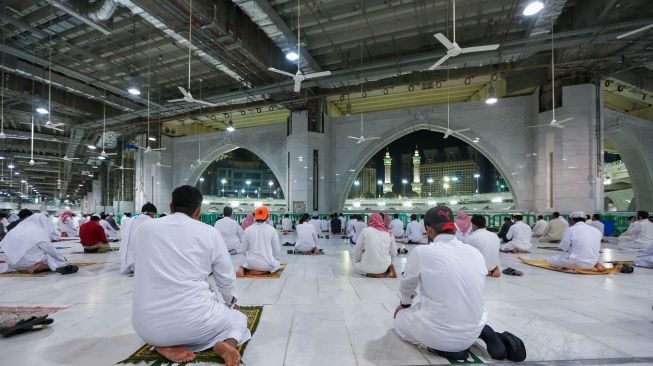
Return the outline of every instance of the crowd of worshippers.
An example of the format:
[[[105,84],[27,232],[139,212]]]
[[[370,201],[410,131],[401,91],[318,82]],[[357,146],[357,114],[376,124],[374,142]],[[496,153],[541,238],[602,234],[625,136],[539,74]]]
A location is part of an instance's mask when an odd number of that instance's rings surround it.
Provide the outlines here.
[[[557,241],[563,253],[549,258],[551,266],[602,270],[599,253],[603,232],[597,214],[590,218],[583,212],[573,212],[566,221],[558,212],[549,223],[540,215],[532,229],[519,213],[507,218],[498,235],[488,230],[485,217],[481,215],[454,214],[448,207],[439,205],[430,209],[422,216],[412,215],[406,224],[395,214],[373,213],[366,217],[356,213],[347,222],[341,214],[335,213],[330,220],[304,214],[294,223],[288,214],[282,219],[280,232],[272,225],[268,208],[259,206],[240,223],[234,220],[232,207],[224,207],[223,216],[212,226],[199,221],[203,198],[199,190],[191,186],[180,186],[172,192],[170,215],[157,218],[157,209],[151,202],[143,205],[139,216],[125,215],[122,220],[120,253],[122,274],[134,273],[132,324],[137,334],[167,359],[180,363],[193,361],[196,352],[212,349],[229,366],[240,363],[239,346],[251,338],[245,315],[239,311],[236,278],[248,275],[263,275],[277,272],[280,268],[280,236],[295,230],[297,235],[293,253],[319,254],[319,236],[339,235],[353,245],[353,271],[368,277],[399,277],[400,302],[394,313],[394,329],[401,339],[451,359],[464,360],[470,356],[468,350],[479,338],[483,340],[491,357],[500,360],[523,361],[526,356],[525,346],[519,338],[508,332],[497,333],[488,323],[484,299],[485,277],[500,277],[499,252],[514,253],[529,251],[533,236],[541,241]],[[9,230],[0,244],[5,253],[7,269],[31,273],[50,270],[65,274],[76,273],[77,267],[68,263],[52,244],[56,237],[55,222],[43,213],[33,214],[24,210],[14,219],[2,215],[0,223]],[[56,219],[60,232],[66,236],[79,235],[85,251],[99,252],[111,249],[107,225],[118,231],[107,218],[113,216],[94,214],[78,227],[70,222],[75,216],[67,209]],[[621,236],[622,245],[634,248],[649,247],[635,260],[638,266],[653,268],[653,225],[647,212],[639,211],[628,230]],[[397,255],[408,254],[406,244],[414,244],[407,258],[403,272],[399,276],[392,262]],[[244,263],[235,269],[230,255],[244,254]],[[213,276],[222,299],[216,298],[207,280]],[[417,287],[420,291],[419,302],[413,303],[418,294]]]

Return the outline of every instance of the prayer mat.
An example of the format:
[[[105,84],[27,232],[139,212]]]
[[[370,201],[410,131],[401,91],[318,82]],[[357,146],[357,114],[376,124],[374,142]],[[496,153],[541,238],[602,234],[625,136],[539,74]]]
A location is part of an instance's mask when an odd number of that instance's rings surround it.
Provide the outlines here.
[[[119,248],[113,247],[111,247],[109,251],[101,252],[88,252],[88,253],[83,251],[73,252],[70,254],[102,254],[115,252],[119,251]]]
[[[0,273],[0,277],[45,277],[50,275],[57,274],[57,272],[52,271],[40,272],[33,274],[22,273],[14,271],[12,272]],[[98,261],[88,262],[69,262],[68,264],[76,265],[81,268],[98,264],[102,264],[106,262]]]
[[[561,268],[553,267],[549,265],[548,261],[544,260],[532,260],[522,257],[518,257],[519,260],[526,264],[537,267],[551,270],[560,272],[576,274],[594,275],[615,274],[620,272],[621,268],[620,264],[615,265],[612,267],[600,272],[595,269],[577,269]]]
[[[159,366],[184,365],[187,363],[182,363],[178,364],[168,360],[161,356],[150,344],[146,344],[141,347],[133,354],[123,361],[117,362],[120,364],[139,364],[143,363],[150,366]],[[247,326],[253,336],[257,328],[263,310],[263,306],[244,306],[239,309],[247,316]],[[201,352],[197,352],[195,360],[188,363],[209,363],[224,364],[224,360],[213,352],[212,348]],[[242,358],[248,342],[241,344],[238,350]]]
[[[279,269],[275,272],[262,275],[245,273],[244,277],[241,278],[280,278],[281,274],[285,268],[286,268],[287,264],[280,264],[280,265]]]
[[[469,351],[469,355],[467,359],[465,360],[457,360],[448,358],[447,360],[448,360],[450,364],[483,364],[484,362],[477,356],[471,351]]]
[[[39,317],[55,313],[66,308],[67,307],[53,306],[48,307],[36,306],[0,306],[0,329],[12,327],[18,322],[22,320],[27,319],[33,316],[35,317]]]
[[[556,246],[544,246],[542,247],[536,247],[539,249],[551,250],[558,251],[562,251],[562,249],[561,249]],[[599,251],[599,253],[603,253],[603,251]]]

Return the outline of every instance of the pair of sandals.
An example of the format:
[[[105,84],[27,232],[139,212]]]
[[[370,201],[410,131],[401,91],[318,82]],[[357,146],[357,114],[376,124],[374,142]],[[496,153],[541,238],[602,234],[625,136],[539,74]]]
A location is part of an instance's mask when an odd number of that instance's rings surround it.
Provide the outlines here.
[[[511,268],[512,267],[508,267],[501,272],[506,275],[517,276],[522,276],[524,272]]]
[[[22,320],[16,323],[14,326],[5,328],[0,330],[0,332],[4,338],[7,338],[30,331],[43,329],[54,322],[54,319],[48,318],[48,314],[40,317],[33,316],[27,319]]]
[[[520,362],[524,361],[527,355],[524,343],[520,338],[509,332],[505,331],[502,333],[497,333],[505,347],[505,355],[502,351],[501,354],[491,354],[491,358],[500,360],[507,359],[513,362]],[[447,352],[435,350],[429,348],[428,350],[441,356],[450,359],[460,361],[466,361],[469,357],[469,350],[466,350],[458,352]]]

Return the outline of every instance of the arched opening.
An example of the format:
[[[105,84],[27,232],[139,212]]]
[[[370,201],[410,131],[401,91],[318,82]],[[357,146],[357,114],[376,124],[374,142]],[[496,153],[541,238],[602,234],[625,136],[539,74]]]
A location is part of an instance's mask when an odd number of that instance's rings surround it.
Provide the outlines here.
[[[444,133],[427,130],[421,130],[405,134],[377,150],[356,174],[354,179],[347,192],[344,209],[355,210],[406,210],[419,209],[439,203],[444,203],[458,209],[464,207],[470,210],[506,210],[515,206],[515,200],[508,182],[494,164],[474,145],[452,136],[445,137]]]
[[[635,195],[632,184],[630,175],[625,162],[622,158],[616,146],[607,138],[604,142],[603,164],[605,175],[603,189],[604,187],[605,202],[604,211],[629,211],[631,206],[635,200]]]

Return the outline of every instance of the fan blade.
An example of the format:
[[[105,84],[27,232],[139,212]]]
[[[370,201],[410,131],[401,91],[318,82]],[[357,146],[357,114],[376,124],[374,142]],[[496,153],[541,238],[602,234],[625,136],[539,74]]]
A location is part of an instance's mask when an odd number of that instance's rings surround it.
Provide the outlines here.
[[[56,127],[52,127],[50,128],[56,131],[63,132],[64,130],[65,129],[61,129]]]
[[[446,55],[441,58],[434,64],[430,67],[427,69],[431,71],[436,69],[443,63],[449,59],[451,57],[448,55]]]
[[[549,125],[552,127],[559,128],[565,128],[565,126],[561,125],[558,123],[554,124]]]
[[[305,79],[317,78],[331,75],[331,72],[329,71],[322,71],[324,72],[320,72],[303,75]]]
[[[167,102],[176,102],[185,101],[185,99],[181,98],[183,99],[179,99],[167,100]]]
[[[299,80],[295,80],[294,85],[294,92],[300,92],[301,88],[301,83],[302,81],[298,79]]]
[[[492,45],[488,45],[482,46],[470,47],[462,48],[462,53],[470,53],[479,52],[490,51],[495,50],[499,48],[499,44],[496,44]]]
[[[537,125],[527,126],[527,128],[533,128],[548,127],[552,125],[550,124],[540,124],[542,125]]]
[[[8,136],[10,135],[6,136],[8,139],[19,140],[29,140],[29,137],[17,136]]]
[[[116,169],[123,170],[135,170],[135,168],[127,168],[123,167],[119,167]]]
[[[465,132],[471,130],[470,128],[464,128],[466,129],[462,129],[454,131],[454,132],[459,133]]]
[[[569,117],[571,118],[562,119],[564,120],[557,121],[557,124],[560,124],[568,122],[574,119],[573,117]]]
[[[376,140],[382,138],[380,137],[366,137],[366,141],[369,140]]]
[[[280,74],[285,75],[290,77],[294,77],[295,75],[285,71],[270,67],[269,69],[268,67],[268,71],[271,71]]]
[[[117,155],[117,153],[105,153],[104,155],[110,156]]]
[[[357,140],[361,140],[360,139],[359,137],[350,136],[346,136],[349,138]]]
[[[453,42],[452,44],[445,35],[441,33],[437,33],[433,35],[441,44],[445,46],[445,48],[450,49],[454,48]]]
[[[162,151],[168,149],[166,148],[158,148],[154,149],[149,149],[152,151]]]
[[[209,102],[201,100],[193,99],[193,102],[197,103],[202,104],[213,107],[217,106],[218,105],[210,102]]]
[[[63,123],[53,123],[55,124],[50,124],[55,127],[60,127],[66,125]]]
[[[186,96],[190,93],[186,92],[186,91],[183,87],[179,86],[178,87],[178,88],[182,94],[182,95]]]
[[[642,27],[629,32],[624,33],[616,37],[617,39],[621,39],[632,35],[649,29],[652,28],[653,28],[653,24],[648,24],[650,25],[644,26]]]

